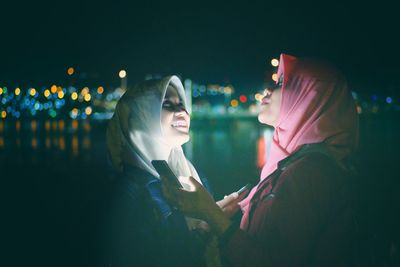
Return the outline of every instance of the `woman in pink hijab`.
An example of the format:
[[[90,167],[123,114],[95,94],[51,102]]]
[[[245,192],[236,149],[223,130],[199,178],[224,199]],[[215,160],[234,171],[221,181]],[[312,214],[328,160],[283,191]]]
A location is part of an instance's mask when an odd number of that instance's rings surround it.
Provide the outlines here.
[[[199,183],[189,177],[194,189],[190,192],[177,189],[164,180],[164,189],[168,199],[186,214],[207,221],[214,232],[219,236],[221,255],[228,264],[234,266],[336,266],[348,263],[351,259],[352,235],[354,231],[350,186],[352,175],[351,169],[347,163],[358,144],[358,118],[353,100],[344,77],[340,72],[331,66],[307,59],[300,59],[282,53],[278,73],[279,81],[276,90],[267,89],[258,118],[261,123],[273,126],[275,130],[267,163],[262,170],[259,183],[251,191],[247,198],[239,203],[243,214],[240,223],[236,223],[217,205]]]

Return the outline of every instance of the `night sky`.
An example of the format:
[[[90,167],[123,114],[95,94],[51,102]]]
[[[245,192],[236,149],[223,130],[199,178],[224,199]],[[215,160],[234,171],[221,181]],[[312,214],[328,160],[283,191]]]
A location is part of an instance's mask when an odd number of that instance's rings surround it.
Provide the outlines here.
[[[378,0],[373,4],[328,2],[317,5],[296,1],[291,4],[278,1],[255,4],[246,1],[236,4],[230,2],[209,4],[199,1],[188,1],[173,5],[170,1],[137,3],[133,1],[111,1],[107,4],[96,1],[54,1],[46,3],[42,1],[30,1],[30,3],[15,3],[1,8],[0,41],[0,86],[48,86],[53,83],[64,84],[68,82],[66,67],[73,66],[82,83],[92,86],[102,85],[115,86],[119,84],[117,72],[124,67],[128,73],[128,84],[143,80],[146,74],[158,74],[163,75],[175,73],[200,83],[232,84],[240,90],[253,91],[260,88],[269,77],[271,69],[269,62],[272,57],[278,57],[281,52],[299,56],[317,57],[332,62],[344,71],[354,90],[361,92],[379,92],[398,95],[400,70],[399,63],[399,16],[396,8]]]

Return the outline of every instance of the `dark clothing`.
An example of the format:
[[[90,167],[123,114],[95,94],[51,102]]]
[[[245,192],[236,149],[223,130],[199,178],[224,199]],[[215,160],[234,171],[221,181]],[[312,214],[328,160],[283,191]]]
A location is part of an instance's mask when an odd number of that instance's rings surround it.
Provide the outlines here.
[[[160,180],[137,168],[129,168],[116,182],[112,188],[113,193],[111,199],[110,212],[107,212],[107,219],[106,230],[108,234],[106,257],[106,265],[115,267],[132,266],[203,266],[203,242],[195,232],[189,231],[184,216],[177,210],[168,205],[162,194]]]
[[[245,228],[234,231],[231,236],[222,246],[222,253],[229,263],[235,266],[343,266],[349,259],[355,233],[351,201],[350,184],[351,174],[326,154],[316,151],[310,151],[305,154],[303,146],[303,153],[293,155],[278,164],[278,169],[260,183],[249,207],[249,221]]]

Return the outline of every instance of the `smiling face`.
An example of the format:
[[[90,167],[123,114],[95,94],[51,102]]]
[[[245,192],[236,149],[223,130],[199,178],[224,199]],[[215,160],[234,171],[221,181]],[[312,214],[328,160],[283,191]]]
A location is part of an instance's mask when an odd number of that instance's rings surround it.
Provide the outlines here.
[[[174,147],[179,146],[189,141],[190,118],[187,112],[184,107],[183,103],[178,94],[176,88],[169,86],[166,93],[162,106],[161,119],[161,128],[165,139],[168,144]]]
[[[262,98],[261,109],[258,116],[258,118],[259,122],[270,125],[271,126],[275,128],[279,118],[281,102],[282,92],[282,88],[280,87],[278,88],[273,90],[269,89],[265,89],[264,94],[265,95],[263,99]]]

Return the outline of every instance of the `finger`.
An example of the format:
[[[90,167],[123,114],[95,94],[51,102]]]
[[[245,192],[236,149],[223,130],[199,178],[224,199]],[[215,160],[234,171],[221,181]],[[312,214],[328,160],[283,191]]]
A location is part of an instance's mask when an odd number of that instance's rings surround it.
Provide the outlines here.
[[[237,199],[239,196],[240,195],[236,192],[232,192],[234,193],[231,193],[228,197],[232,199]]]
[[[228,195],[229,196],[224,197],[224,202],[227,204],[233,201],[236,201],[238,199],[239,195],[237,192],[234,192]]]
[[[219,207],[223,209],[224,208],[228,205],[232,203],[236,203],[238,200],[239,194],[236,192],[234,192],[229,195],[223,196],[225,197],[221,200],[216,202],[216,203]]]
[[[189,180],[194,186],[196,190],[197,189],[203,186],[193,177],[191,176],[190,175]]]

